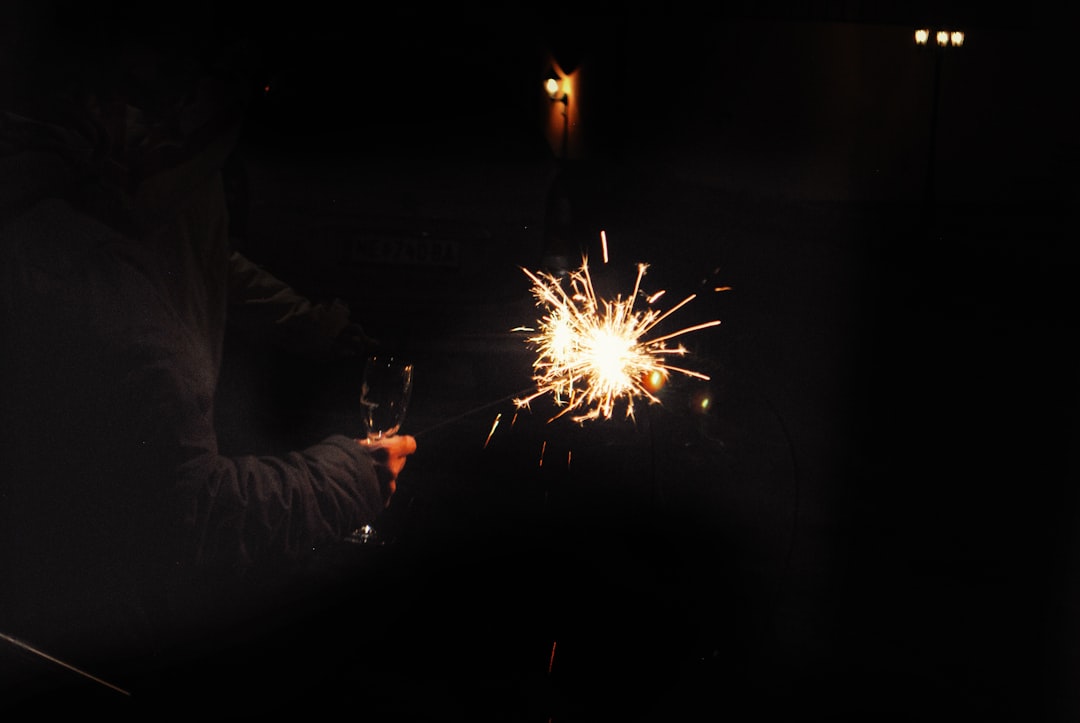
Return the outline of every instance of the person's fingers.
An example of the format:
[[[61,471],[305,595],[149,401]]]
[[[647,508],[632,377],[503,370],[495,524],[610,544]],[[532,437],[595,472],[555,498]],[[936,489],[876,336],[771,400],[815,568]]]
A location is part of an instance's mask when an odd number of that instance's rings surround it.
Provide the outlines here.
[[[363,439],[357,440],[360,445],[369,449],[372,458],[376,466],[376,470],[387,501],[396,492],[396,479],[406,465],[408,457],[416,451],[417,445],[415,438],[410,435],[396,435],[373,441]]]
[[[359,445],[367,449],[369,454],[376,462],[385,463],[391,455],[390,449],[385,440],[379,440],[357,439]]]
[[[404,434],[396,434],[378,439],[357,439],[358,443],[373,450],[383,449],[387,449],[393,454],[410,454],[414,452],[417,445],[416,440],[412,435]]]
[[[394,453],[404,456],[408,456],[416,452],[417,446],[417,442],[413,436],[405,434],[406,435],[395,435],[392,439],[396,440],[397,448]]]

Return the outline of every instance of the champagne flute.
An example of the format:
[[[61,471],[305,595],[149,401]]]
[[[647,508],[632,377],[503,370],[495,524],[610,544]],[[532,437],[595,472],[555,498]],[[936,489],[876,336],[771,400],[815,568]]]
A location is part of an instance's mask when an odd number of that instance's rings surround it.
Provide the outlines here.
[[[369,443],[377,442],[398,432],[405,416],[412,391],[413,364],[391,354],[377,354],[368,357],[365,364],[361,390],[361,404],[363,408],[366,438]]]
[[[366,444],[375,444],[397,433],[403,423],[412,391],[413,367],[411,363],[387,353],[369,356],[366,360],[363,375],[360,400],[363,411]],[[346,536],[346,541],[358,544],[370,545],[378,543],[378,533],[372,525],[364,525]]]

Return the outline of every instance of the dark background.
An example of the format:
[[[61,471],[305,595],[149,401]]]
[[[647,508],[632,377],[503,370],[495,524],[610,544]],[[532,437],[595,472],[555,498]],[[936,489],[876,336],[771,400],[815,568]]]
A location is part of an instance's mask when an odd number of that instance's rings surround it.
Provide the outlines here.
[[[518,265],[536,268],[553,231],[547,205],[552,178],[570,179],[576,241],[597,259],[596,232],[605,228],[614,253],[607,283],[625,284],[633,262],[648,261],[652,286],[704,292],[686,319],[724,319],[693,348],[729,390],[706,439],[757,441],[751,463],[740,457],[731,478],[757,480],[738,490],[714,491],[726,460],[689,430],[663,427],[683,454],[642,456],[638,463],[666,466],[668,506],[651,508],[618,466],[594,470],[599,491],[564,501],[568,528],[548,559],[514,510],[527,499],[481,484],[440,503],[476,514],[471,531],[432,540],[461,540],[427,570],[435,590],[523,588],[526,603],[505,619],[532,618],[564,646],[564,679],[543,697],[559,718],[760,711],[807,718],[1063,720],[1073,715],[1076,401],[1072,241],[1077,231],[1077,104],[1067,89],[1075,55],[1050,8],[996,9],[980,5],[870,8],[869,4],[785,4],[716,7],[706,16],[682,8],[473,12],[407,10],[366,22],[331,27],[313,19],[267,27],[272,90],[257,102],[252,145],[307,172],[307,202],[269,181],[260,187],[273,197],[345,214],[337,230],[364,226],[457,239],[474,254],[453,273],[389,268],[389,277],[333,265],[342,241],[332,231],[302,247],[261,234],[266,259],[318,292],[348,297],[360,314],[388,298],[410,318],[368,317],[372,330],[414,340],[503,332],[529,313]],[[583,69],[578,153],[560,171],[557,140],[544,135],[548,102],[538,83],[552,56],[566,70]],[[481,403],[514,388],[514,349],[494,342],[473,363],[472,398]],[[942,24],[967,31],[965,47],[945,50],[935,88],[935,53],[912,43],[913,28]],[[471,456],[434,436],[409,470],[417,481],[456,454],[465,469]],[[476,674],[511,649],[537,664],[537,640],[476,656]],[[546,561],[562,561],[557,590],[536,592]],[[544,604],[529,596],[560,590],[578,601]],[[501,614],[460,617],[499,630]],[[937,148],[929,203],[931,133]],[[419,431],[426,411],[420,401],[412,421]],[[713,283],[734,291],[704,296]]]
[[[705,419],[654,411],[640,427],[551,431],[551,443],[612,449],[617,469],[583,453],[579,473],[535,479],[518,462],[532,452],[520,433],[485,457],[461,445],[484,437],[489,412],[420,436],[420,450],[404,475],[401,499],[417,503],[395,519],[414,535],[410,546],[373,564],[402,606],[372,645],[387,667],[329,656],[327,679],[298,686],[394,717],[470,714],[502,720],[596,720],[658,715],[681,721],[742,714],[844,720],[1069,720],[1076,717],[1076,373],[1073,245],[1077,236],[1075,57],[1067,12],[1052,4],[726,3],[702,14],[686,9],[404,7],[352,14],[336,3],[254,8],[176,7],[187,25],[248,37],[254,50],[250,116],[240,150],[245,215],[237,215],[243,251],[315,298],[343,297],[370,332],[394,339],[421,358],[411,422],[416,433],[528,385],[528,359],[506,332],[533,312],[521,266],[537,268],[554,231],[548,204],[554,179],[568,179],[575,219],[563,231],[595,260],[597,231],[606,229],[613,256],[599,283],[622,290],[637,261],[649,262],[649,287],[701,293],[682,318],[724,322],[693,343],[694,359],[714,373],[717,408]],[[226,415],[226,433],[290,444],[347,418],[347,370],[314,379],[292,361],[251,357],[236,347],[225,379],[261,401]],[[563,165],[543,123],[550,108],[540,84],[553,56],[564,69],[582,68],[580,152]],[[449,242],[459,254],[449,266],[368,262],[353,243],[387,239]],[[966,30],[965,47],[946,50],[935,86],[935,51],[912,43],[914,28],[941,24]],[[628,483],[650,465],[666,496]],[[546,670],[552,640],[562,640],[562,678]],[[554,497],[554,519],[534,514],[543,490]],[[936,143],[932,204],[928,198],[930,142]],[[454,649],[458,664],[430,652]]]

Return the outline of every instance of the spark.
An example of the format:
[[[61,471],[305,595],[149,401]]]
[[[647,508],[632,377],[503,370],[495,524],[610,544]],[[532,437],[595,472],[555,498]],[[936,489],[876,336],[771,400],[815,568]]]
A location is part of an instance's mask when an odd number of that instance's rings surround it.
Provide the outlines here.
[[[550,393],[561,410],[548,421],[570,413],[574,422],[611,418],[619,401],[625,401],[627,418],[634,418],[634,400],[642,397],[650,403],[660,403],[656,394],[673,372],[704,380],[710,378],[699,372],[669,363],[669,358],[686,356],[687,350],[683,345],[669,346],[671,340],[689,333],[718,325],[718,320],[690,326],[668,334],[646,338],[658,325],[696,297],[693,293],[664,313],[651,304],[664,293],[659,292],[647,298],[648,309],[636,310],[635,305],[648,264],[639,263],[636,281],[632,293],[624,299],[621,295],[611,300],[597,297],[589,271],[587,259],[583,257],[582,266],[562,279],[548,273],[523,270],[533,283],[532,292],[538,305],[547,312],[539,321],[535,334],[526,340],[539,352],[533,364],[535,392],[513,401],[518,408],[528,407],[531,401]]]
[[[483,447],[486,448],[500,422],[502,414],[498,413],[495,417],[492,424],[491,428],[484,443]]]
[[[608,247],[607,242],[606,231],[602,230],[600,232],[602,248],[603,258],[604,264],[608,263]]]

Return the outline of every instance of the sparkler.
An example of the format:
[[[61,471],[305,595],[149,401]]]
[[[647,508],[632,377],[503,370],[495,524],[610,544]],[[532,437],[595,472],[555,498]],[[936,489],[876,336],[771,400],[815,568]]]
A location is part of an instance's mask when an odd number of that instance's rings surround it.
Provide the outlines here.
[[[513,400],[518,408],[528,407],[530,402],[550,393],[561,408],[549,421],[571,413],[573,421],[580,423],[601,418],[610,420],[619,400],[625,400],[627,418],[634,418],[634,399],[644,398],[650,403],[660,403],[654,393],[664,385],[672,372],[704,380],[710,378],[699,372],[670,364],[669,359],[688,354],[684,345],[669,346],[668,342],[683,335],[720,324],[718,320],[690,326],[668,334],[646,338],[659,324],[696,297],[693,293],[664,313],[651,305],[665,292],[653,293],[646,301],[648,308],[637,311],[635,304],[648,264],[639,263],[636,281],[632,293],[624,299],[621,295],[612,300],[597,298],[589,271],[587,258],[583,258],[581,267],[562,279],[548,273],[523,270],[533,283],[532,291],[538,306],[547,310],[535,329],[520,326],[518,330],[537,332],[526,340],[535,346],[539,356],[533,364],[535,392]]]

